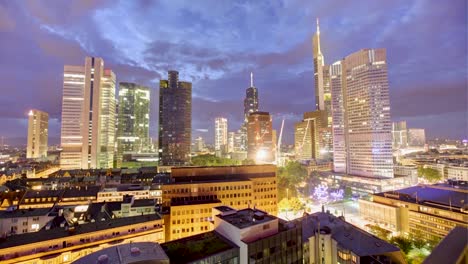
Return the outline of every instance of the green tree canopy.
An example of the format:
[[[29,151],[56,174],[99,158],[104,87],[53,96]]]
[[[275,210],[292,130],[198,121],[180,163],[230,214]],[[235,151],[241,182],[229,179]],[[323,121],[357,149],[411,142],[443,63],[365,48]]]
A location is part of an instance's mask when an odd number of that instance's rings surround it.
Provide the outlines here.
[[[224,166],[239,165],[240,163],[238,161],[226,158],[217,157],[214,155],[208,154],[204,154],[206,155],[201,155],[193,157],[191,160],[192,165],[195,166]]]
[[[419,177],[421,177],[429,181],[430,182],[435,182],[441,180],[442,177],[439,171],[435,169],[431,168],[425,168],[421,166],[419,167],[418,168],[418,173]]]

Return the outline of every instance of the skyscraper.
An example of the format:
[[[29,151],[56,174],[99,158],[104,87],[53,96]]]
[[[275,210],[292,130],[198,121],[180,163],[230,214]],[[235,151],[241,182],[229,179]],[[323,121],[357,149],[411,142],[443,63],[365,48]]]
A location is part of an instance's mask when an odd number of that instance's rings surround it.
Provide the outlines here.
[[[392,126],[393,148],[398,149],[407,147],[408,145],[407,128],[406,121],[401,121],[399,122],[394,122],[393,121]]]
[[[159,160],[161,165],[170,166],[184,165],[190,163],[191,129],[191,118],[192,84],[188,82],[179,81],[178,76],[180,74],[176,71],[169,71],[167,80],[160,80],[159,109]]]
[[[61,143],[63,149],[61,155],[60,162],[62,169],[112,168],[114,156],[115,132],[115,75],[110,69],[104,69],[104,61],[100,58],[86,57],[84,66],[70,66],[66,65],[64,68],[64,80],[62,104],[62,120]]]
[[[331,126],[332,120],[331,101],[330,78],[330,67],[325,64],[324,56],[321,51],[319,21],[317,17],[317,28],[316,33],[313,38],[313,53],[314,65],[315,97],[316,111],[325,111],[326,115],[325,125],[318,131],[316,137],[319,137],[319,141],[322,142],[320,148],[322,158],[326,158],[333,148],[332,137],[332,130]],[[319,113],[316,115],[321,115],[324,113]],[[319,158],[318,154],[315,158]]]
[[[253,74],[251,71],[251,79],[250,86],[246,91],[246,96],[244,100],[244,122],[246,123],[248,122],[248,118],[251,113],[259,111],[258,110],[259,105],[258,98],[258,91],[256,87],[254,86],[253,81]]]
[[[340,63],[336,63],[330,67],[332,79],[333,105],[334,158],[334,168],[336,172],[345,172],[352,175],[375,177],[393,177],[392,137],[391,130],[389,93],[387,72],[386,55],[386,49],[363,49],[344,58]]]
[[[308,160],[317,159],[320,157],[321,151],[329,142],[321,142],[321,135],[324,135],[323,130],[328,130],[327,126],[328,122],[327,112],[322,110],[316,110],[318,111],[308,112],[304,113],[304,116],[302,121],[295,124],[295,146],[296,158],[302,160]]]
[[[222,156],[227,153],[228,133],[227,134],[228,128],[227,118],[218,117],[216,118],[215,119],[215,150],[216,156]]]
[[[133,83],[123,82],[119,82],[119,94],[118,123],[117,131],[118,155],[118,160],[121,161],[123,153],[128,152],[140,153],[150,150],[149,129],[150,99],[150,88]]]
[[[248,153],[248,159],[254,160],[259,163],[269,163],[273,162],[275,157],[274,148],[275,143],[274,142],[272,127],[272,119],[271,115],[267,112],[254,112],[249,115],[248,120],[247,131]]]
[[[27,148],[27,152],[26,157],[34,159],[43,158],[47,158],[48,140],[48,118],[49,120],[48,113],[33,109],[29,111],[28,118],[28,129]]]

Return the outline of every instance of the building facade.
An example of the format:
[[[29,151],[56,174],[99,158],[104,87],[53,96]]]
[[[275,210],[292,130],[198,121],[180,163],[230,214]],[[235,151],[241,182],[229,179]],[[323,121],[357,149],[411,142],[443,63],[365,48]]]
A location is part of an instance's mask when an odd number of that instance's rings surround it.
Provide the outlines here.
[[[160,80],[159,108],[159,161],[160,165],[169,166],[176,166],[185,165],[190,162],[191,132],[191,126],[192,110],[191,106],[192,100],[192,84],[188,82],[179,81],[179,73],[176,71],[168,71],[168,80]]]
[[[339,63],[335,63],[331,68],[333,78],[332,82],[333,100],[333,134],[339,136],[334,139],[334,155],[337,163],[334,167],[336,172],[343,172],[354,175],[370,177],[393,177],[392,136],[391,132],[390,109],[386,57],[386,49],[364,49],[348,56]],[[341,65],[341,74],[340,69],[338,65]]]
[[[84,66],[64,66],[64,79],[62,107],[62,120],[61,143],[63,149],[61,155],[60,160],[61,168],[68,169],[113,168],[115,141],[115,74],[110,70],[104,68],[104,61],[100,58],[86,57]]]
[[[249,115],[248,120],[247,129],[248,155],[248,159],[254,160],[258,163],[269,163],[273,162],[275,158],[274,141],[272,127],[272,119],[271,115],[267,112],[254,112]]]
[[[215,119],[215,150],[216,156],[220,157],[227,153],[228,152],[227,147],[228,149],[228,123],[226,118],[218,117],[216,118]]]
[[[408,139],[408,145],[414,147],[424,147],[425,143],[426,145],[425,130],[423,129],[413,128],[409,128],[407,133]]]
[[[381,227],[390,231],[399,233],[423,239],[429,242],[437,242],[447,235],[455,226],[468,227],[468,213],[466,201],[468,190],[461,188],[454,188],[447,185],[439,184],[437,185],[423,185],[411,187],[399,190],[373,194],[371,201],[363,200],[359,200],[359,211],[361,216],[373,221]]]
[[[319,159],[324,152],[328,145],[331,139],[331,135],[329,135],[329,139],[323,138],[327,131],[328,131],[327,112],[322,110],[316,110],[318,111],[308,112],[304,113],[303,121],[299,122],[295,124],[295,144],[296,158],[302,160],[306,160]]]
[[[406,148],[408,145],[408,138],[406,121],[401,121],[399,122],[394,122],[393,121],[392,126],[393,148],[395,149]]]
[[[48,113],[41,111],[33,109],[28,114],[28,127],[27,150],[26,157],[34,159],[45,158],[47,157],[48,141],[48,120],[49,118]]]
[[[123,82],[119,82],[119,99],[117,135],[117,160],[121,162],[124,152],[131,152],[138,153],[150,151],[149,127],[150,101],[150,88],[133,83]]]

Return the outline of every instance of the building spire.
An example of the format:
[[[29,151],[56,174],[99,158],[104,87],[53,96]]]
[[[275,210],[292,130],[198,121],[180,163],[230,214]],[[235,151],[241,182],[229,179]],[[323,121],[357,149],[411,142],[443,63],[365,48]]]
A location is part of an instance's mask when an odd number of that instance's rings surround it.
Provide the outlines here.
[[[317,50],[318,54],[321,54],[320,45],[320,32],[319,23],[319,19],[317,16],[316,20],[316,24],[317,30],[316,28],[317,40]]]
[[[253,82],[253,73],[252,71],[250,75],[251,78],[251,82],[250,87],[254,87]]]

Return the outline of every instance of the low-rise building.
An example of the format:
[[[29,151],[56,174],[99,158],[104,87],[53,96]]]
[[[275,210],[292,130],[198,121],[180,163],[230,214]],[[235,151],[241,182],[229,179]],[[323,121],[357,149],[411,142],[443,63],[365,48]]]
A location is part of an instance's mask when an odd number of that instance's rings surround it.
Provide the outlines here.
[[[0,211],[0,233],[1,237],[6,237],[12,235],[34,232],[36,232],[43,228],[45,225],[55,217],[51,212],[51,208],[23,209],[19,210],[12,208],[10,210]]]
[[[456,188],[446,184],[436,184],[434,185],[421,185],[398,190],[373,194],[370,201],[366,200],[359,200],[359,209],[361,217],[375,222],[381,227],[390,231],[424,239],[428,241],[438,241],[447,235],[451,230],[457,226],[468,227],[468,201],[467,199],[468,189],[461,187]]]
[[[291,222],[286,222],[275,217],[263,211],[252,209],[235,210],[231,208],[230,210],[224,210],[219,214],[214,217],[215,231],[235,244],[239,249],[239,263],[269,263],[273,262],[278,263],[302,263],[303,258],[302,253],[302,225]]]
[[[387,263],[406,263],[404,257],[399,248],[376,237],[344,221],[344,218],[337,217],[327,212],[319,212],[311,215],[304,216],[300,221],[302,225],[302,231],[304,263]]]
[[[150,242],[138,242],[128,245],[124,244],[106,248],[95,252],[89,255],[83,257],[73,262],[73,264],[105,263],[120,264],[141,263],[164,264],[170,264],[169,259],[160,245],[161,244]]]
[[[187,197],[173,198],[171,201],[170,210],[169,214],[165,215],[165,219],[166,241],[187,237],[213,230],[212,216],[213,214],[213,208],[221,206],[221,201],[216,198],[216,196],[199,196],[195,197]]]
[[[0,241],[0,261],[3,263],[42,264],[57,263],[70,263],[82,257],[102,249],[113,246],[118,243],[141,242],[155,242],[160,243],[164,242],[164,223],[161,217],[157,214],[149,215],[110,219],[103,221],[98,221],[67,228],[58,227],[50,230],[43,229],[34,233],[29,233],[12,236]]]

